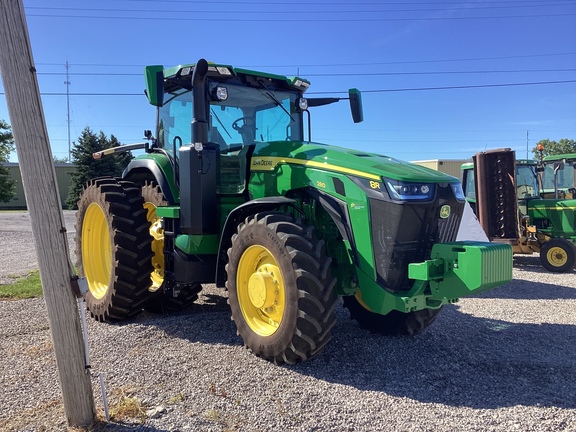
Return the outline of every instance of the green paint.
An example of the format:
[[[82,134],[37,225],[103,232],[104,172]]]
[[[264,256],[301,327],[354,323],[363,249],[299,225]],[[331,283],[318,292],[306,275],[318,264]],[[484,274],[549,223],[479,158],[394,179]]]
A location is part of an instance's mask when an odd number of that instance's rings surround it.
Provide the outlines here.
[[[156,210],[156,214],[158,217],[174,219],[178,219],[180,215],[179,213],[180,209],[180,207],[174,206],[168,206],[164,207],[157,207]]]
[[[382,314],[395,310],[406,312],[428,308],[437,308],[444,304],[456,301],[459,296],[478,292],[506,282],[511,276],[511,250],[509,246],[484,244],[437,244],[432,248],[433,256],[423,262],[410,264],[409,286],[395,291],[383,286],[373,249],[379,251],[386,235],[402,238],[402,231],[411,229],[398,220],[389,234],[382,228],[379,238],[373,241],[371,203],[378,201],[387,201],[392,212],[417,204],[409,201],[397,202],[388,191],[386,179],[409,184],[445,185],[459,182],[456,178],[434,170],[398,160],[386,155],[309,142],[287,141],[255,142],[251,160],[246,161],[249,171],[246,194],[219,195],[217,212],[222,232],[228,215],[247,200],[270,197],[287,196],[295,200],[298,210],[288,210],[296,217],[303,217],[306,223],[313,226],[326,245],[326,251],[333,259],[332,269],[338,280],[335,290],[338,295],[351,295],[359,291],[363,301],[370,310]],[[229,65],[210,64],[206,80],[225,84],[227,79],[234,79],[236,83],[257,79],[267,80],[270,86],[293,94],[290,116],[303,116],[294,106],[294,94],[301,97],[310,83],[305,80],[236,68]],[[189,82],[194,64],[164,69],[160,75],[160,67],[146,68],[146,86],[150,103],[158,106],[162,98],[157,93],[161,87],[155,80],[162,74],[167,92],[174,94]],[[179,234],[175,240],[175,248],[189,255],[219,253],[220,235],[197,235]],[[160,152],[138,157],[152,160],[160,169],[175,197],[179,196],[170,160]],[[341,220],[337,223],[331,218],[331,208],[326,210],[317,199],[318,195],[336,200]],[[180,207],[157,207],[157,215],[169,219],[180,218]],[[428,216],[430,221],[418,221],[414,223],[437,223],[440,207]],[[226,175],[235,171],[228,166],[226,170],[220,170],[220,184],[226,184]],[[216,124],[220,129],[222,134],[227,135],[223,124]],[[442,216],[451,217],[447,206]],[[177,117],[185,125],[191,120]],[[354,96],[360,99],[359,91],[351,91]],[[450,212],[460,211],[452,206]],[[302,137],[300,131],[293,136]],[[298,124],[305,124],[300,117]]]
[[[219,235],[188,235],[182,234],[177,237],[175,243],[176,247],[188,255],[198,255],[217,254],[219,243]]]

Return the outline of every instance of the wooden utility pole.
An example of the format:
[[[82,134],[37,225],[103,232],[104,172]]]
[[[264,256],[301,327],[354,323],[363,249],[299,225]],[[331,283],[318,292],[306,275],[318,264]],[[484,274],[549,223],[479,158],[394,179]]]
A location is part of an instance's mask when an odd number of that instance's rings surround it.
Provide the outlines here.
[[[1,0],[0,5],[0,66],[14,138],[30,215],[44,294],[66,415],[69,426],[87,426],[93,423],[96,415],[90,377],[86,368],[81,324],[75,296],[70,286],[74,270],[70,263],[68,245],[63,214],[57,186],[52,154],[47,133],[22,0]]]

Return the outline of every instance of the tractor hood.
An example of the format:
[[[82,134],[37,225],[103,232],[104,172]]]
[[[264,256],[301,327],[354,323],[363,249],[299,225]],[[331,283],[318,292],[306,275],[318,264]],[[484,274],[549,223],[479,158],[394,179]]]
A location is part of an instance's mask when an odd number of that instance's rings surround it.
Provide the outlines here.
[[[252,157],[251,166],[251,171],[274,171],[279,165],[286,164],[301,165],[355,176],[380,181],[382,177],[403,181],[436,183],[447,182],[460,182],[455,177],[424,167],[383,155],[317,143],[280,141],[268,143],[257,144]]]

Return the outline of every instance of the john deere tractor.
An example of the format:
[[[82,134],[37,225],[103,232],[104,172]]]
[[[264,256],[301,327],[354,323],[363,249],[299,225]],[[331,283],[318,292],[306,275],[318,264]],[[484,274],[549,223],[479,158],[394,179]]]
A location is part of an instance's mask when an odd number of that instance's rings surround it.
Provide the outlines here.
[[[575,155],[548,156],[541,161],[516,159],[515,152],[509,149],[498,149],[476,154],[473,162],[462,165],[464,192],[490,241],[511,244],[515,254],[528,254],[539,253],[543,267],[552,272],[565,272],[572,271],[576,262],[576,202],[573,198],[576,194],[573,163]]]
[[[308,81],[200,61],[171,68],[148,66],[145,70],[147,99],[157,110],[156,134],[147,131],[148,142],[106,150],[95,155],[99,157],[119,151],[144,149],[143,153],[132,160],[121,178],[97,178],[88,182],[80,199],[77,221],[78,268],[90,288],[85,298],[91,315],[99,321],[122,320],[145,309],[163,312],[183,309],[196,300],[202,284],[211,283],[227,290],[232,317],[245,346],[259,356],[279,364],[303,361],[319,353],[330,340],[339,296],[361,326],[382,334],[415,334],[431,324],[443,306],[469,294],[482,292],[512,279],[512,252],[509,245],[455,242],[465,201],[458,179],[379,154],[341,148],[310,141],[311,108],[337,102],[340,98],[305,98]],[[353,88],[347,93],[354,121],[362,121],[361,94]]]

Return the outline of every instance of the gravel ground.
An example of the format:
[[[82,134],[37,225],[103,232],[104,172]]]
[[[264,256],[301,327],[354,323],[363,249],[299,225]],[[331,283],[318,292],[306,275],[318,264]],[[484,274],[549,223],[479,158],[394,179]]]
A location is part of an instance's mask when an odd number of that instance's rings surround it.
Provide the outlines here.
[[[573,274],[551,274],[543,271],[536,256],[516,257],[513,283],[446,307],[428,330],[416,337],[380,337],[359,329],[343,307],[337,307],[338,323],[333,331],[333,339],[321,356],[299,365],[279,367],[251,355],[242,345],[231,322],[225,293],[207,284],[197,306],[178,315],[161,316],[144,313],[131,321],[114,325],[88,321],[94,393],[100,417],[104,414],[97,374],[103,373],[111,411],[122,401],[125,408],[130,401],[141,403],[144,421],[133,415],[95,426],[98,431],[312,431],[576,431],[576,280]],[[42,299],[0,302],[0,430],[21,431],[58,431],[67,430],[45,307]],[[35,258],[28,239],[32,237],[24,213],[0,213],[0,282],[35,267]],[[73,214],[65,215],[72,235]]]

